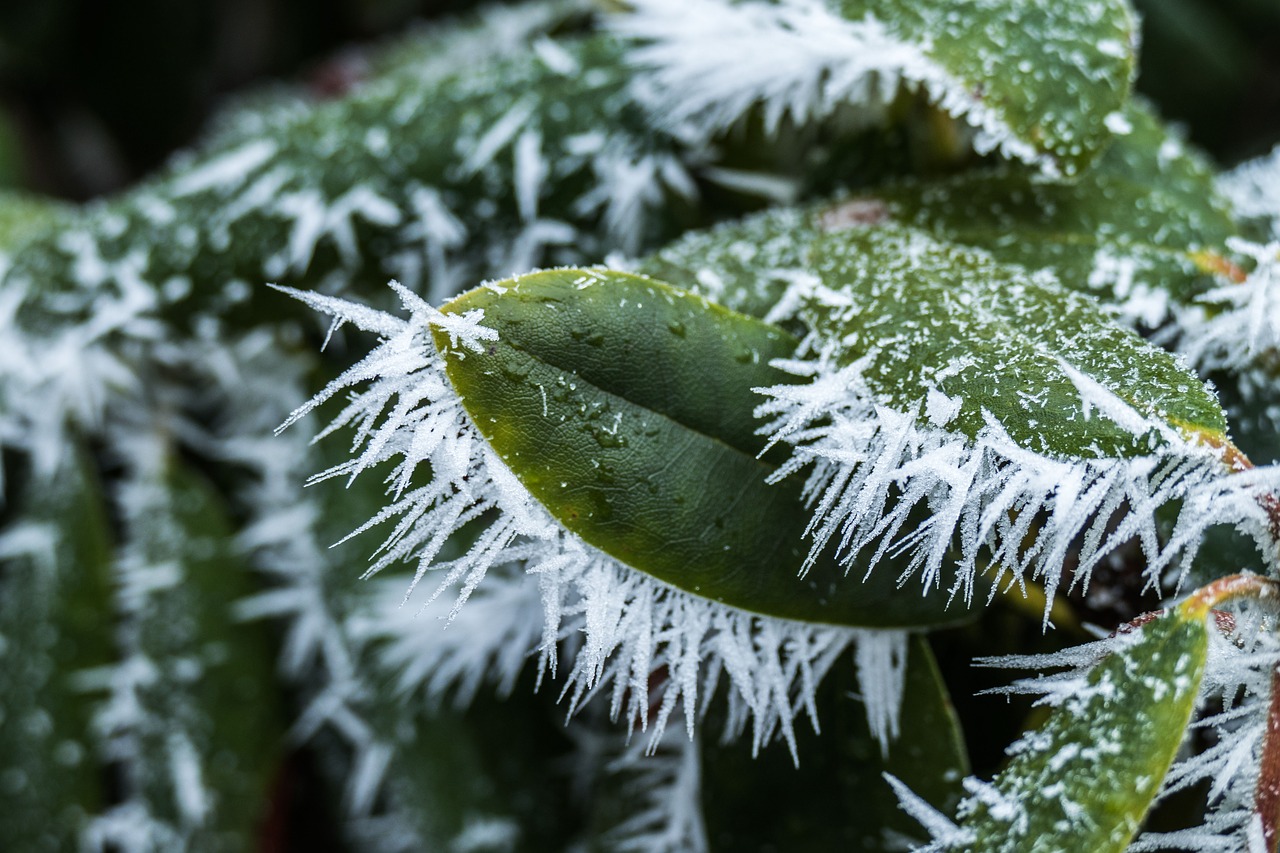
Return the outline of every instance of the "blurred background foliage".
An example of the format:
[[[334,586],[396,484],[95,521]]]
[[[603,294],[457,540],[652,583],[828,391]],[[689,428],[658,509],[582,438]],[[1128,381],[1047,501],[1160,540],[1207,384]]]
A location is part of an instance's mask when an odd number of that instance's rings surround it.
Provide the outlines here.
[[[194,142],[209,117],[231,95],[271,80],[292,79],[319,96],[340,92],[362,73],[359,45],[402,30],[414,20],[428,19],[475,5],[467,0],[136,0],[106,4],[97,0],[43,0],[0,3],[0,183],[79,201],[125,187],[157,167],[171,152]],[[1137,87],[1157,102],[1167,118],[1184,124],[1190,137],[1225,166],[1267,152],[1280,136],[1280,1],[1275,0],[1134,0],[1143,18],[1142,74]]]

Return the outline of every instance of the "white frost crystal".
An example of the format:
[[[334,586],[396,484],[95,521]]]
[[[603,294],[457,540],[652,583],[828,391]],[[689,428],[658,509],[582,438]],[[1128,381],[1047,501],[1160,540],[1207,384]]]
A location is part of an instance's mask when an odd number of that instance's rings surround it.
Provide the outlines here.
[[[900,90],[918,90],[947,113],[963,120],[975,131],[973,146],[981,153],[997,150],[1005,156],[1036,165],[1047,175],[1057,175],[1055,162],[1022,138],[966,84],[929,56],[929,34],[921,34],[918,42],[903,39],[870,13],[858,21],[842,16],[821,0],[785,0],[781,2],[733,2],[729,0],[636,0],[610,23],[616,33],[638,41],[631,58],[644,72],[636,84],[637,97],[660,120],[704,140],[732,126],[758,105],[767,129],[774,131],[785,118],[802,126],[830,116],[839,108],[855,107],[867,123],[877,122]]]
[[[1074,582],[1087,585],[1091,570],[1118,545],[1136,537],[1146,553],[1148,585],[1159,590],[1166,568],[1189,564],[1205,531],[1216,523],[1233,522],[1262,542],[1269,541],[1268,517],[1258,497],[1276,487],[1276,470],[1260,469],[1227,475],[1221,453],[1183,439],[1139,414],[1106,389],[1064,364],[1086,408],[1142,434],[1153,429],[1165,433],[1166,447],[1149,455],[1132,458],[1066,459],[1032,451],[1016,443],[992,416],[974,440],[939,427],[926,416],[894,410],[879,402],[863,377],[867,357],[841,368],[810,339],[810,359],[776,362],[777,366],[811,382],[758,389],[770,398],[756,413],[770,419],[762,431],[795,447],[792,457],[772,477],[776,481],[810,468],[804,492],[814,507],[809,564],[832,542],[846,561],[869,573],[886,554],[909,556],[900,580],[918,575],[925,588],[943,587],[968,602],[984,572],[991,582],[990,597],[1003,586],[1020,584],[1024,578],[1042,582],[1051,603],[1069,554],[1078,554]],[[1173,499],[1183,501],[1171,534],[1162,541],[1155,512]],[[1121,509],[1125,513],[1114,527],[1107,526]],[[943,578],[944,567],[954,567],[954,578]],[[916,508],[929,510],[922,521]]]
[[[755,749],[779,735],[795,750],[793,720],[803,712],[817,725],[814,690],[826,671],[852,643],[860,645],[859,671],[875,731],[884,740],[894,735],[902,676],[901,634],[806,624],[746,613],[675,589],[622,564],[565,530],[525,489],[474,428],[444,372],[443,359],[430,339],[432,327],[445,330],[464,347],[478,352],[494,335],[477,310],[462,316],[443,314],[403,289],[396,288],[411,316],[407,321],[327,297],[294,293],[310,305],[384,337],[378,348],[290,417],[287,426],[349,387],[363,385],[323,434],[348,425],[356,427],[356,457],[317,478],[356,477],[391,461],[389,506],[356,533],[384,522],[395,524],[369,573],[406,559],[417,565],[414,586],[430,571],[444,575],[422,608],[430,607],[445,590],[457,589],[447,619],[456,639],[425,619],[390,645],[385,656],[404,665],[402,687],[420,685],[437,698],[451,688],[465,699],[491,668],[498,683],[509,686],[523,653],[537,657],[541,672],[558,675],[562,650],[571,656],[562,690],[573,711],[598,692],[608,694],[611,714],[625,716],[630,727],[650,731],[649,746],[656,747],[672,714],[682,707],[689,734],[722,675],[730,680],[729,734],[741,733],[749,724]],[[528,618],[530,594],[515,586],[535,584],[541,605],[540,632],[513,625],[508,631],[469,631],[464,605],[473,594],[486,613],[491,600],[521,602],[505,619]],[[462,526],[481,517],[492,518],[461,557],[442,561],[438,556]],[[433,476],[427,484],[413,484],[413,476],[427,463]],[[422,666],[417,656],[426,654],[437,666]],[[524,645],[517,652],[505,647],[510,640]]]

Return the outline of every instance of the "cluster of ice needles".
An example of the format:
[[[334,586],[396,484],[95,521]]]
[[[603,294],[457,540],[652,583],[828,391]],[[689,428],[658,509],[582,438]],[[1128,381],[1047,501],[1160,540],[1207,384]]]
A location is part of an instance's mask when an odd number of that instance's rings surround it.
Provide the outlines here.
[[[458,348],[450,358],[480,352],[496,337],[479,311],[445,314],[395,285],[410,317],[406,320],[333,298],[295,292],[308,305],[383,338],[372,352],[289,418],[286,427],[346,390],[360,385],[320,437],[347,426],[355,430],[353,458],[315,478],[374,476],[387,469],[388,507],[351,535],[385,523],[392,527],[369,573],[406,561],[417,567],[409,592],[430,572],[442,577],[417,611],[424,610],[446,591],[457,590],[445,627],[425,618],[410,626],[401,618],[387,653],[404,667],[403,687],[420,687],[437,697],[450,688],[469,696],[496,661],[501,684],[509,685],[523,660],[507,645],[515,638],[544,675],[565,676],[561,688],[571,713],[597,694],[607,694],[611,715],[625,717],[630,728],[649,732],[649,748],[656,748],[672,715],[681,708],[689,735],[722,680],[728,680],[728,735],[749,729],[756,750],[778,736],[795,751],[794,722],[802,714],[818,726],[814,691],[826,672],[851,645],[857,648],[858,673],[871,727],[885,747],[895,732],[905,657],[904,632],[860,630],[794,622],[747,613],[669,587],[591,547],[561,526],[525,489],[474,428],[444,370],[444,359],[432,341],[433,329],[449,334]],[[540,630],[527,625],[496,632],[488,620],[469,630],[468,606],[484,607],[488,599],[523,602],[502,618],[530,618],[530,584],[540,604]],[[458,531],[477,520],[482,530],[464,544],[462,556],[442,557],[458,547]],[[432,477],[424,484],[415,475],[428,466]]]

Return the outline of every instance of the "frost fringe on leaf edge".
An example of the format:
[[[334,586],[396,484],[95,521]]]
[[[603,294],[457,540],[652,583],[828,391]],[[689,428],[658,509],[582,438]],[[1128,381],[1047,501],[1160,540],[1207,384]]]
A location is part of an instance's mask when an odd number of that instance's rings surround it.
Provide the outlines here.
[[[864,570],[869,573],[884,556],[911,555],[898,581],[904,584],[917,573],[926,589],[941,587],[944,562],[957,566],[948,593],[971,604],[978,578],[994,565],[988,600],[1005,584],[1021,584],[1024,578],[1043,582],[1046,594],[1045,624],[1068,555],[1078,555],[1072,582],[1087,586],[1091,570],[1112,550],[1136,536],[1147,558],[1147,586],[1158,591],[1165,582],[1177,588],[1207,529],[1230,522],[1264,548],[1271,544],[1271,520],[1260,500],[1280,486],[1280,471],[1270,467],[1228,474],[1221,450],[1186,440],[1165,425],[1146,419],[1113,394],[1062,362],[1086,403],[1139,435],[1155,429],[1165,442],[1158,452],[1130,459],[1056,459],[1021,448],[992,416],[975,440],[945,429],[945,411],[900,412],[880,404],[862,375],[870,356],[840,367],[834,346],[812,333],[802,344],[797,359],[774,361],[776,367],[812,382],[755,389],[770,399],[757,408],[756,416],[769,419],[759,432],[792,446],[792,456],[771,477],[776,481],[811,468],[803,491],[815,513],[805,534],[813,540],[806,568],[834,541],[846,568],[865,552],[871,553]],[[1183,503],[1167,541],[1162,545],[1156,510],[1174,499]],[[915,508],[927,508],[930,516],[909,529]],[[1042,523],[1030,547],[1022,547],[1038,518]]]
[[[515,564],[539,584],[543,614],[542,633],[535,648],[540,674],[558,674],[560,648],[572,658],[562,689],[572,714],[596,693],[608,693],[611,716],[624,715],[630,728],[649,732],[649,748],[656,748],[673,713],[682,705],[689,736],[723,674],[730,682],[727,733],[734,737],[750,726],[754,750],[781,736],[795,754],[794,721],[802,713],[818,726],[814,692],[825,673],[850,645],[857,645],[858,673],[870,724],[884,746],[895,736],[904,669],[906,633],[815,625],[752,614],[677,590],[622,564],[566,531],[526,490],[475,429],[444,372],[444,359],[431,340],[432,328],[443,329],[460,348],[453,357],[481,351],[497,334],[482,325],[482,310],[446,315],[392,282],[410,317],[408,321],[338,299],[281,288],[315,309],[334,316],[334,328],[348,322],[383,337],[377,348],[289,417],[281,431],[348,388],[368,383],[316,438],[354,426],[353,459],[316,476],[312,482],[359,476],[392,461],[387,508],[349,535],[395,520],[366,577],[403,560],[417,565],[405,602],[429,569],[445,575],[421,609],[425,609],[450,588],[458,591],[446,622],[455,618],[490,571]],[[491,513],[497,514],[462,558],[436,561],[445,544],[461,527]],[[421,463],[429,463],[433,476],[424,486],[409,482]],[[454,686],[449,680],[435,683],[440,691]],[[494,659],[471,650],[478,662]]]
[[[637,97],[662,121],[703,142],[733,125],[759,104],[766,128],[773,131],[788,116],[800,125],[828,116],[845,104],[866,110],[869,121],[885,110],[900,88],[920,90],[944,112],[967,123],[974,131],[973,148],[981,155],[997,150],[1004,156],[1036,167],[1047,177],[1060,177],[1057,161],[1017,136],[1004,119],[924,52],[924,46],[897,39],[874,15],[855,22],[832,12],[822,0],[787,0],[777,3],[712,0],[631,0],[626,12],[615,14],[607,23],[616,34],[640,43],[631,49],[631,61],[644,72],[636,84]]]

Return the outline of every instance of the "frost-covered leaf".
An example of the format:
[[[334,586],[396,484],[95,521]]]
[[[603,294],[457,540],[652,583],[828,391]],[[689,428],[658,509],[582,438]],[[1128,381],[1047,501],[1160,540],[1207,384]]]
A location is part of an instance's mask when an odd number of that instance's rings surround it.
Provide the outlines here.
[[[1270,549],[1269,525],[1256,502],[1276,479],[1269,470],[1226,479],[1227,466],[1248,464],[1226,440],[1226,420],[1213,394],[1183,364],[1120,327],[1091,299],[1063,288],[1050,270],[1029,271],[997,262],[990,254],[928,237],[888,221],[882,201],[866,200],[771,211],[684,237],[637,265],[638,270],[697,291],[730,307],[772,319],[803,336],[811,325],[807,360],[787,367],[814,379],[806,386],[783,386],[762,413],[777,416],[775,430],[799,447],[789,471],[816,461],[807,488],[819,516],[812,531],[820,544],[840,534],[849,550],[910,551],[926,583],[938,583],[945,551],[960,533],[960,586],[990,560],[1003,570],[1041,576],[1054,591],[1065,554],[1083,549],[1076,576],[1083,581],[1099,558],[1132,535],[1141,538],[1152,583],[1182,548],[1184,568],[1194,556],[1198,537],[1217,519]],[[1159,504],[1184,500],[1183,512],[1165,528],[1152,513]],[[927,500],[934,517],[910,516],[911,505]],[[1129,515],[1118,527],[1104,529],[1118,510]],[[889,489],[910,486],[890,499]],[[1033,521],[1042,509],[1048,522]]]
[[[440,332],[454,357],[483,358],[499,338],[478,310],[443,313],[397,286],[409,315],[403,319],[339,300],[293,292],[314,307],[384,336],[379,346],[291,416],[286,427],[350,388],[356,389],[325,432],[351,426],[356,430],[349,458],[319,476],[383,480],[388,491],[384,507],[351,535],[385,524],[389,532],[373,556],[369,575],[406,561],[416,569],[407,594],[420,611],[434,608],[447,623],[468,628],[444,634],[429,620],[406,621],[392,615],[405,593],[390,598],[381,635],[393,640],[393,665],[404,668],[407,689],[421,685],[432,698],[466,694],[484,679],[507,685],[521,662],[507,643],[521,643],[539,670],[564,679],[563,694],[573,714],[594,696],[607,697],[611,715],[648,732],[650,745],[659,742],[672,715],[683,709],[685,727],[692,733],[722,675],[729,681],[730,738],[748,730],[756,749],[779,736],[793,746],[797,717],[817,718],[812,691],[843,652],[856,645],[860,659],[877,660],[906,637],[899,631],[864,629],[766,617],[675,588],[625,564],[583,541],[554,518],[501,460],[471,420],[449,376],[434,333]],[[859,669],[865,692],[879,697],[877,723],[883,731],[896,716],[901,668],[868,665]],[[486,630],[493,620],[466,613],[472,599],[486,613],[503,613],[506,601],[525,616],[541,614],[540,639],[529,635],[534,623],[512,623],[503,631]],[[897,609],[960,620],[960,612],[942,614],[943,601],[904,602]],[[541,412],[542,396],[535,386],[521,412]],[[435,591],[424,599],[411,597],[419,582],[431,576]],[[417,660],[437,660],[445,669],[419,666]],[[806,585],[793,576],[786,579],[805,595]]]
[[[815,551],[837,536],[850,556],[874,545],[877,557],[893,547],[911,553],[910,571],[920,570],[927,586],[938,584],[947,549],[960,537],[955,586],[966,590],[988,558],[998,569],[1043,579],[1052,595],[1068,550],[1080,548],[1075,577],[1084,581],[1099,558],[1134,535],[1148,555],[1147,574],[1152,586],[1182,549],[1193,555],[1202,532],[1214,522],[1238,524],[1260,542],[1270,542],[1269,524],[1259,499],[1275,484],[1271,471],[1227,476],[1245,464],[1226,438],[1224,416],[1213,394],[1175,358],[1112,322],[1093,301],[1060,287],[1052,275],[1000,264],[984,253],[949,245],[897,226],[828,220],[829,231],[810,250],[799,315],[811,326],[806,359],[786,366],[812,383],[767,389],[774,400],[759,411],[775,417],[771,430],[798,447],[783,476],[814,463],[807,489],[816,504]],[[1185,502],[1168,546],[1159,543],[1154,508],[1176,498]],[[911,507],[928,502],[929,518],[912,518]],[[1117,527],[1106,527],[1121,508],[1128,510]]]
[[[1185,606],[1149,622],[1097,652],[1104,657],[1083,675],[1054,682],[1050,699],[1055,706],[1046,723],[1009,747],[1010,761],[991,783],[967,780],[969,795],[961,805],[957,843],[938,846],[1015,853],[1064,850],[1122,851],[1134,837],[1180,746],[1195,706],[1207,655],[1206,611]]]
[[[832,562],[822,562],[802,581],[797,578],[805,553],[802,538],[806,517],[797,484],[767,485],[777,465],[758,457],[765,445],[750,414],[757,402],[752,388],[787,380],[769,361],[790,356],[797,341],[778,329],[655,282],[621,273],[568,270],[532,274],[474,291],[445,306],[446,315],[478,310],[497,337],[481,353],[450,345],[447,329],[435,332],[449,375],[473,423],[519,480],[567,529],[621,562],[688,592],[753,612],[793,619],[866,627],[928,624],[961,618],[939,601],[901,594],[892,576],[883,572],[865,584],[845,583],[842,570]]]
[[[17,252],[3,277],[5,287],[29,291],[19,319],[22,331],[42,335],[101,316],[115,302],[128,312],[117,321],[140,328],[157,315],[187,328],[209,316],[240,324],[280,318],[278,297],[261,298],[265,280],[333,290],[357,287],[393,277],[443,298],[473,281],[539,264],[598,257],[612,247],[633,250],[673,231],[696,192],[687,170],[702,154],[679,155],[673,138],[648,126],[641,111],[622,90],[628,78],[617,47],[605,36],[550,41],[545,34],[578,11],[573,3],[550,2],[516,14],[488,15],[483,25],[457,27],[431,41],[438,46],[457,39],[471,46],[467,60],[442,73],[437,49],[332,101],[230,115],[206,147],[177,157],[166,170],[116,200],[87,206],[60,233],[40,235]],[[482,40],[486,47],[477,63],[474,46]]]
[[[29,492],[12,521],[0,533],[0,726],[0,837],[8,848],[52,853],[77,848],[91,816],[99,810],[106,795],[96,741],[90,730],[91,706],[80,683],[85,671],[108,664],[114,657],[110,587],[111,542],[103,496],[87,462],[80,459],[66,465],[54,479]]]
[[[1277,778],[1280,724],[1280,640],[1274,632],[1277,582],[1264,576],[1244,574],[1220,579],[1199,591],[1190,604],[1210,608],[1208,660],[1201,688],[1202,713],[1192,727],[1202,733],[1193,742],[1196,748],[1183,750],[1165,778],[1159,797],[1166,815],[1188,801],[1195,790],[1203,807],[1173,822],[1163,821],[1158,831],[1148,828],[1131,847],[1130,851],[1185,850],[1200,853],[1267,853],[1276,847],[1280,817],[1277,801],[1280,789]]]
[[[874,226],[835,230],[818,243],[810,262],[826,286],[809,298],[801,312],[821,339],[835,342],[841,368],[869,355],[862,372],[880,399],[900,411],[922,411],[934,423],[976,439],[993,418],[1020,447],[1060,458],[1132,457],[1148,454],[1180,433],[1225,443],[1226,420],[1213,393],[1176,359],[1114,323],[1094,303],[1062,288],[1053,277],[1032,275],[994,262],[987,255],[949,246],[910,230]]]
[[[788,118],[802,125],[854,107],[867,122],[883,121],[886,108],[903,89],[915,90],[973,128],[973,145],[981,152],[998,149],[1003,155],[1033,164],[1046,175],[1080,173],[1110,141],[1130,92],[1135,63],[1136,26],[1129,5],[1118,0],[1085,3],[1022,2],[1001,0],[959,4],[945,0],[784,0],[777,2],[718,0],[633,0],[612,24],[617,31],[637,41],[632,60],[644,69],[641,94],[658,120],[672,124],[687,123],[710,137],[759,109],[768,127]]]
[[[1008,167],[985,168],[941,180],[896,182],[861,194],[847,202],[851,209],[926,230],[941,239],[981,248],[1003,262],[1055,272],[1063,286],[1089,293],[1118,308],[1126,319],[1152,329],[1166,322],[1175,307],[1188,304],[1218,284],[1214,274],[1232,268],[1225,242],[1238,231],[1224,199],[1216,192],[1209,164],[1168,131],[1145,106],[1134,104],[1124,112],[1127,133],[1118,137],[1094,166],[1072,182],[1042,182]],[[828,215],[839,218],[841,206]]]
[[[164,441],[144,431],[121,440],[132,471],[118,493],[127,540],[116,565],[117,595],[123,620],[118,632],[123,658],[104,673],[108,693],[96,713],[95,724],[108,740],[110,756],[122,766],[123,799],[95,820],[91,833],[98,844],[139,851],[184,848],[253,850],[272,803],[273,787],[282,768],[285,725],[269,627],[261,623],[246,625],[234,617],[234,606],[257,586],[234,545],[232,525],[219,495],[201,477],[171,458]]]
[[[1021,680],[997,692],[1039,694],[1051,709],[1043,724],[1008,747],[1009,761],[991,782],[964,780],[968,795],[959,808],[959,825],[932,820],[933,843],[926,850],[964,849],[1016,853],[1059,850],[1122,851],[1131,842],[1159,791],[1163,797],[1217,774],[1210,800],[1220,799],[1227,777],[1241,771],[1250,779],[1251,771],[1240,766],[1259,733],[1250,721],[1246,731],[1232,724],[1243,720],[1236,693],[1250,677],[1269,680],[1275,660],[1274,649],[1257,650],[1248,638],[1239,636],[1228,642],[1210,638],[1210,629],[1234,634],[1234,618],[1218,609],[1231,600],[1275,599],[1275,582],[1246,574],[1223,579],[1197,591],[1175,608],[1144,616],[1108,639],[1048,655],[985,659],[985,665],[1009,668],[1062,669],[1066,671]],[[1202,829],[1147,835],[1131,849],[1243,850],[1249,815],[1226,815],[1242,792],[1237,785],[1234,796]],[[1204,755],[1173,765],[1202,694],[1202,680],[1228,704],[1216,722],[1222,734],[1237,730]],[[931,818],[904,789],[904,807]],[[1248,631],[1265,630],[1261,621],[1253,621]],[[1256,703],[1257,684],[1253,684],[1248,703]]]

